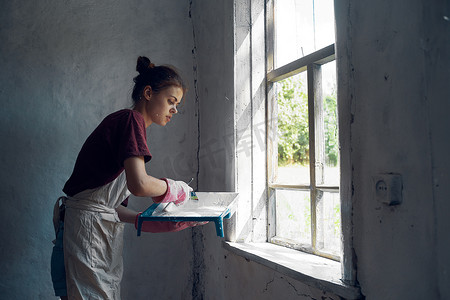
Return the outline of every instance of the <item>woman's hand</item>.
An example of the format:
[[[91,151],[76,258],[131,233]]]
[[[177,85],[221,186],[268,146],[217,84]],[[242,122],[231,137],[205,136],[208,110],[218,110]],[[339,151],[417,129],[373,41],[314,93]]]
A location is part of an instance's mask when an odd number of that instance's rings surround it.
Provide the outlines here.
[[[175,232],[183,230],[190,227],[194,227],[204,225],[208,223],[208,222],[183,221],[181,222],[161,221],[144,221],[141,227],[141,231],[146,232],[156,233],[169,232]],[[136,215],[135,223],[135,227],[137,230],[138,218],[141,212]]]
[[[162,178],[167,184],[167,192],[162,195],[158,197],[153,197],[153,201],[157,203],[167,203],[171,202],[178,206],[190,198],[190,193],[193,189],[186,183],[182,181],[177,181],[170,179],[166,178]]]
[[[146,221],[142,223],[141,230],[144,232],[158,233],[167,232],[174,232],[183,230],[190,227],[194,227],[204,225],[209,222],[187,222],[189,221],[182,222],[160,221]],[[139,213],[121,205],[119,205],[116,209],[120,219],[122,222],[135,224],[135,228],[137,229],[137,226],[139,215],[143,214],[140,211]]]

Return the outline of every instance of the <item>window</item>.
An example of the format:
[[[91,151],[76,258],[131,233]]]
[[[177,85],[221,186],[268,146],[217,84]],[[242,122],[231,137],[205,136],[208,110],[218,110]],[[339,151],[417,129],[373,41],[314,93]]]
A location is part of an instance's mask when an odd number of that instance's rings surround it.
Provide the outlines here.
[[[280,245],[337,260],[341,257],[341,223],[339,185],[340,180],[339,163],[336,70],[334,46],[334,4],[332,0],[306,0],[302,1],[288,0],[273,0],[273,5],[267,8],[268,19],[267,42],[267,94],[268,104],[267,129],[268,139],[267,152],[268,166],[267,175],[269,200],[268,207],[268,241]]]
[[[234,93],[235,99],[233,140],[234,144],[235,187],[239,195],[236,213],[231,221],[225,223],[226,242],[224,248],[319,289],[332,291],[346,299],[357,299],[361,294],[355,285],[356,271],[352,254],[352,214],[350,144],[351,95],[346,84],[346,74],[341,74],[339,66],[346,70],[346,59],[335,61],[334,30],[334,5],[342,11],[342,4],[328,0],[315,1],[311,0],[276,0],[254,1],[234,1]],[[337,49],[345,54],[346,43],[336,39]],[[294,137],[288,134],[282,134],[291,131],[303,133]],[[341,116],[338,132],[336,106]],[[296,146],[289,148],[281,142],[289,142]],[[342,150],[337,151],[338,137]]]

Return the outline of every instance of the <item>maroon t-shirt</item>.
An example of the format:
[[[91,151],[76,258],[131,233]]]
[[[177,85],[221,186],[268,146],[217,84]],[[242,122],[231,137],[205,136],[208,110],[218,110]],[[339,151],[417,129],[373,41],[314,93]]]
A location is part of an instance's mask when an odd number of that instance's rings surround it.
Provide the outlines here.
[[[99,187],[109,183],[118,177],[124,169],[124,160],[130,157],[137,156],[143,156],[146,163],[151,159],[151,154],[148,148],[146,138],[145,121],[143,117],[139,112],[128,109],[124,109],[108,115],[86,140],[77,158],[73,172],[71,176],[66,183],[63,190],[68,196],[72,196],[84,190]]]

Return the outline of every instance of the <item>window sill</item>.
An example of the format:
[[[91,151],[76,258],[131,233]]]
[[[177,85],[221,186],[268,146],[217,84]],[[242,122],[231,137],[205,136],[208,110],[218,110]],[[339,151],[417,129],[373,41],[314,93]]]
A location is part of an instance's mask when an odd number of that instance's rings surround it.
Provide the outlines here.
[[[359,288],[345,284],[340,280],[341,276],[341,264],[335,261],[295,250],[279,246],[269,243],[236,243],[223,241],[223,247],[228,250],[247,259],[254,261],[310,286],[335,294],[346,299],[360,299],[361,296]]]

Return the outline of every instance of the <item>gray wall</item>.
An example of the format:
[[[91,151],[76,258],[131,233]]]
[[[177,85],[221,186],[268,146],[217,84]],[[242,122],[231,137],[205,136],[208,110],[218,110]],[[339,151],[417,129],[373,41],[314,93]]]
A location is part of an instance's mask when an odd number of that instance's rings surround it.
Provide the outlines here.
[[[449,119],[447,115],[449,107],[450,33],[450,6],[448,1],[417,1],[336,1],[337,15],[339,68],[344,82],[339,98],[347,107],[345,125],[349,130],[350,146],[344,150],[350,151],[352,187],[354,244],[358,275],[363,294],[370,299],[446,299],[450,297],[448,284],[450,263],[448,257],[450,243],[446,229],[449,225],[448,214],[450,210],[448,199],[449,159],[447,154]],[[374,186],[372,176],[390,172],[401,174],[403,181],[403,204],[393,207],[386,206],[374,200]]]
[[[193,33],[189,12],[189,1],[2,1],[0,12],[0,92],[2,107],[0,111],[1,166],[1,193],[0,216],[4,225],[1,229],[1,252],[0,299],[51,299],[50,256],[54,235],[51,221],[53,205],[72,170],[76,156],[84,140],[106,114],[131,105],[132,78],[137,75],[135,66],[138,55],[146,55],[157,64],[165,63],[177,66],[187,78],[189,86],[193,87],[192,62]],[[192,292],[191,271],[192,252],[191,231],[162,235],[146,235],[137,239],[133,225],[126,227],[125,266],[123,293],[125,299],[139,299],[139,295],[151,292],[171,298],[188,298]],[[147,165],[149,174],[187,180],[196,176],[197,126],[196,106],[192,87],[187,95],[185,108],[164,128],[152,127],[148,132],[149,147],[155,158]],[[143,200],[131,199],[131,206],[139,209],[150,205]],[[170,282],[174,279],[173,288],[151,282]]]
[[[233,1],[165,1],[79,1],[75,2],[35,1],[2,1],[0,13],[0,96],[3,106],[0,112],[1,166],[1,193],[0,216],[4,224],[1,228],[1,299],[52,299],[49,264],[53,235],[51,220],[52,207],[73,167],[74,160],[84,140],[106,114],[131,105],[130,97],[137,55],[147,55],[156,63],[170,63],[181,69],[190,86],[185,109],[165,128],[151,127],[148,134],[150,150],[155,157],[148,166],[149,174],[185,180],[194,177],[201,191],[230,191],[235,188],[232,126],[234,111]],[[339,95],[346,111],[341,114],[341,125],[347,128],[349,159],[354,211],[354,251],[359,284],[367,299],[450,299],[449,280],[449,202],[449,159],[446,153],[449,103],[450,38],[450,7],[447,1],[348,1],[336,1],[339,68],[341,85]],[[124,299],[145,299],[147,294],[159,299],[306,299],[335,296],[310,288],[302,283],[224,250],[211,223],[201,228],[168,234],[147,234],[137,239],[132,225],[127,226],[124,251],[125,271],[122,287]],[[371,176],[386,172],[400,173],[403,178],[403,205],[388,208],[374,201]],[[148,205],[144,200],[132,198],[131,207],[142,210]]]

